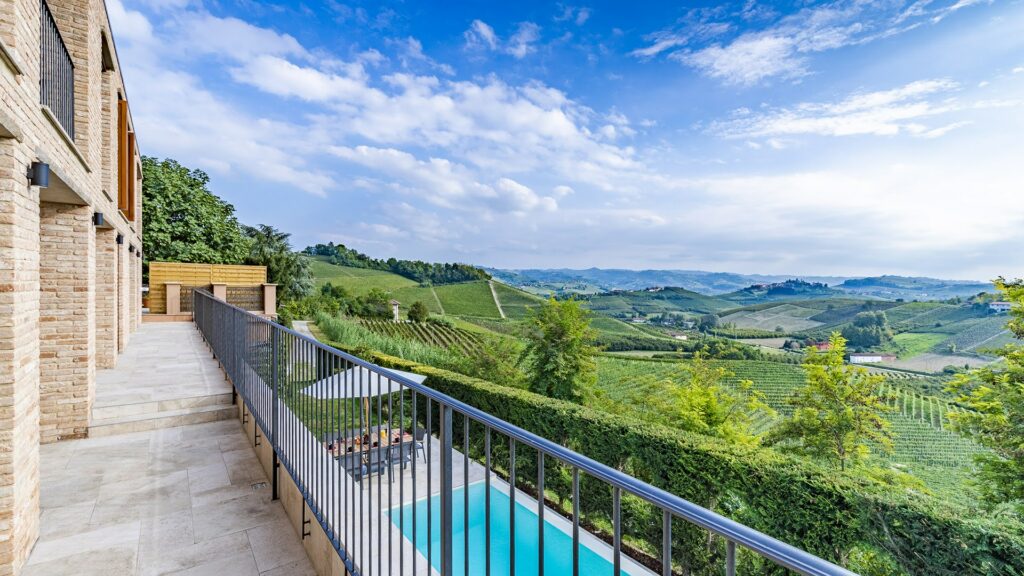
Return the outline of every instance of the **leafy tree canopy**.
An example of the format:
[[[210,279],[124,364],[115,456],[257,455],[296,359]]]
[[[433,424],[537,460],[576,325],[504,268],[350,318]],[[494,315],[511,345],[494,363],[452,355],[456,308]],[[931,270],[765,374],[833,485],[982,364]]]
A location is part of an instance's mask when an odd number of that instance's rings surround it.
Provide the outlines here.
[[[590,325],[589,312],[581,307],[579,302],[574,299],[559,301],[552,298],[531,312],[528,322],[527,345],[523,353],[527,368],[529,390],[554,398],[580,403],[593,388],[597,379],[595,356],[597,349],[592,345],[597,333]]]
[[[892,449],[892,435],[889,422],[882,415],[890,409],[877,393],[880,384],[884,379],[883,375],[870,374],[863,368],[845,363],[846,340],[836,331],[830,338],[830,349],[822,353],[813,347],[808,347],[804,364],[806,384],[796,392],[790,402],[794,409],[793,414],[772,430],[767,439],[770,443],[782,443],[782,447],[836,464],[840,468],[845,469],[847,465],[861,463],[870,453],[869,446],[874,445],[890,453]]]
[[[429,311],[426,306],[422,301],[416,301],[411,306],[408,311],[407,315],[409,319],[414,322],[425,322],[429,316]]]
[[[387,271],[403,276],[424,284],[443,284],[490,279],[490,275],[483,270],[467,264],[449,263],[431,263],[390,258],[386,260],[374,259],[353,249],[348,248],[340,244],[327,243],[308,247],[303,251],[308,255],[325,256],[330,263],[338,265]]]
[[[861,312],[854,317],[853,322],[842,329],[842,335],[851,346],[857,348],[868,348],[881,345],[891,340],[893,335],[889,327],[887,317],[884,311],[875,311],[873,312]]]
[[[147,261],[166,261],[223,264],[240,264],[248,255],[251,241],[243,232],[234,214],[234,207],[220,199],[207,189],[209,178],[202,170],[191,170],[171,159],[159,160],[145,155],[142,160],[144,182],[143,225],[143,250]]]
[[[655,420],[671,427],[721,438],[740,444],[755,445],[760,439],[753,429],[756,419],[775,417],[775,412],[767,405],[763,394],[753,388],[753,381],[743,380],[731,386],[727,381],[736,375],[723,366],[709,362],[703,353],[698,352],[676,372],[664,377],[644,375],[637,378],[632,392],[636,397],[633,402],[617,403],[602,407],[613,412],[634,411],[636,406],[640,406],[645,420]]]
[[[290,243],[290,234],[282,232],[269,225],[259,225],[255,227],[243,226],[243,230],[251,242],[249,252],[245,259],[245,264],[267,266],[268,281],[278,284],[278,296],[281,301],[288,301],[302,298],[312,293],[314,287],[312,275],[308,260],[292,250]]]
[[[979,465],[978,480],[983,500],[990,505],[1004,504],[1014,507],[1019,514],[1024,514],[1024,345],[1010,344],[999,352],[1006,363],[996,368],[987,367],[959,376],[949,387],[957,396],[957,401],[968,407],[971,411],[959,411],[950,415],[955,428],[993,451],[976,456]],[[995,282],[1004,299],[1012,303],[1011,318],[1006,326],[1019,338],[1024,339],[1024,282],[1018,280],[1011,282],[999,277]]]

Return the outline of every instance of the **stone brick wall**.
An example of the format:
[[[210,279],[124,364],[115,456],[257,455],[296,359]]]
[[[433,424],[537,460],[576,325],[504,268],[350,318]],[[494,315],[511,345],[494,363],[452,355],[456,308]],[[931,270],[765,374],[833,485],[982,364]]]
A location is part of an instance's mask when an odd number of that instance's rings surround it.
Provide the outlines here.
[[[116,102],[126,95],[115,53],[113,71],[103,71],[103,35],[111,39],[103,0],[47,0],[75,65],[75,132],[73,142],[43,112],[39,99],[40,0],[0,0],[0,40],[14,64],[0,58],[0,325],[0,576],[19,573],[37,537],[39,522],[39,443],[87,433],[96,369],[116,364],[116,351],[127,345],[129,332],[138,325],[140,286],[139,259],[127,252],[129,245],[141,246],[141,212],[130,222],[117,210]],[[29,187],[25,174],[31,161],[45,161],[52,169],[49,189]],[[104,214],[107,226],[99,229],[91,222],[94,211]],[[116,234],[124,235],[124,244],[115,244]]]
[[[23,146],[15,145],[15,140],[0,140],[0,544],[0,574],[9,574],[26,560],[38,530],[39,500],[38,482],[39,472],[38,384],[39,380],[39,254],[38,247],[39,225],[39,206],[38,191],[29,188],[20,174],[30,154]]]
[[[62,439],[84,437],[87,433],[95,380],[96,353],[95,348],[95,238],[90,207],[42,202],[40,212],[40,270],[40,437],[44,444]]]
[[[117,275],[117,260],[116,229],[96,229],[96,282],[95,286],[96,302],[96,365],[97,369],[112,368],[116,365],[118,349],[117,292],[118,288]]]

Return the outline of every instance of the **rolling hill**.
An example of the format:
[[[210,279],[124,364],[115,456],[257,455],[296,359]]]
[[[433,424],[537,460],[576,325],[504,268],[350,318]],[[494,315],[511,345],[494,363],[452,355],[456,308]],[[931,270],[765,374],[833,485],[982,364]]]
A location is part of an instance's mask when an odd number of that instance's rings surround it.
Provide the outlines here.
[[[837,292],[845,293],[849,297],[862,297],[895,300],[943,300],[956,297],[966,298],[991,289],[990,283],[968,280],[948,280],[923,277],[909,277],[890,275],[870,277],[742,274],[735,273],[688,270],[571,269],[508,269],[484,268],[488,273],[505,283],[539,294],[591,294],[621,290],[638,291],[653,287],[679,287],[709,296],[722,295],[740,291],[753,285],[779,283],[795,278],[812,283],[824,283]]]
[[[353,294],[362,295],[375,288],[383,290],[392,298],[400,302],[404,311],[416,301],[422,301],[431,313],[457,319],[465,326],[475,326],[490,331],[514,334],[516,321],[525,318],[531,308],[540,304],[542,299],[517,288],[496,281],[491,283],[485,280],[430,286],[423,286],[410,279],[385,271],[349,267],[332,264],[321,258],[313,258],[311,264],[317,286],[329,283],[343,287]],[[648,350],[674,350],[676,342],[672,339],[643,331],[629,324],[605,315],[596,315],[592,324],[598,333],[598,344],[616,350],[638,347]],[[702,300],[706,297],[695,295]]]
[[[636,316],[647,316],[655,314],[678,313],[704,314],[722,311],[734,305],[719,298],[704,295],[682,288],[667,288],[609,292],[591,295],[581,295],[580,298],[588,308],[597,313],[619,318],[628,318]]]

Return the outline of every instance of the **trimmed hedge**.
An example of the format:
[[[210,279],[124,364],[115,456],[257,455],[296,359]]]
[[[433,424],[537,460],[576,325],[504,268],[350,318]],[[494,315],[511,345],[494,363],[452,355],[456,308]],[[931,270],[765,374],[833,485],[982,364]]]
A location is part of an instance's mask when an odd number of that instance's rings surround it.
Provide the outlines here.
[[[897,572],[945,576],[968,574],[1024,575],[1024,525],[1019,520],[970,517],[970,512],[925,496],[889,488],[766,449],[735,446],[714,438],[689,433],[581,406],[363,349],[349,350],[381,366],[424,374],[432,388],[681,497],[704,506],[793,545],[841,564],[851,564],[851,558],[875,557],[873,562],[853,561],[851,568],[882,574]],[[724,542],[709,542],[706,533],[677,520],[674,525],[673,555],[696,573],[720,573]],[[661,512],[637,499],[623,497],[623,534],[639,549],[657,555],[661,539]],[[611,492],[607,485],[590,478],[582,479],[580,505],[586,524],[598,527],[610,525]],[[545,463],[547,495],[568,501],[571,473],[548,458]],[[746,573],[780,573],[785,572],[749,554],[740,554]],[[536,476],[533,455],[517,453],[517,483]],[[493,454],[499,469],[504,448],[500,444]],[[482,453],[475,440],[470,453],[478,458]]]

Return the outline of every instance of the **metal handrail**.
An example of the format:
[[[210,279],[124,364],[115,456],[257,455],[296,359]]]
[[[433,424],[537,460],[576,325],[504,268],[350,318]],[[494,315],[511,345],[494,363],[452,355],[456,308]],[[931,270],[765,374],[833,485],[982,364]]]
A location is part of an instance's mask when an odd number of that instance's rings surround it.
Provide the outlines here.
[[[442,513],[451,514],[444,501],[446,493],[451,500],[451,412],[457,412],[481,424],[491,431],[505,435],[514,443],[522,444],[605,483],[615,488],[616,514],[616,565],[618,569],[618,547],[621,543],[618,524],[618,503],[620,490],[638,497],[662,510],[665,514],[666,542],[670,539],[671,518],[679,518],[726,539],[727,545],[727,574],[735,574],[735,544],[739,545],[787,569],[809,576],[855,576],[853,572],[640,480],[503,420],[393,371],[328,345],[238,307],[216,299],[207,290],[193,290],[194,298],[201,298],[265,326],[274,332],[275,343],[278,334],[285,335],[312,349],[339,359],[345,364],[363,368],[386,377],[390,381],[438,404],[441,408],[442,460],[448,450],[448,463],[442,473]],[[451,564],[450,543],[441,550]],[[543,490],[543,467],[541,463],[538,479]],[[574,494],[578,489],[578,477],[574,471]],[[489,451],[487,474],[490,475]],[[346,561],[350,569],[355,567]]]

